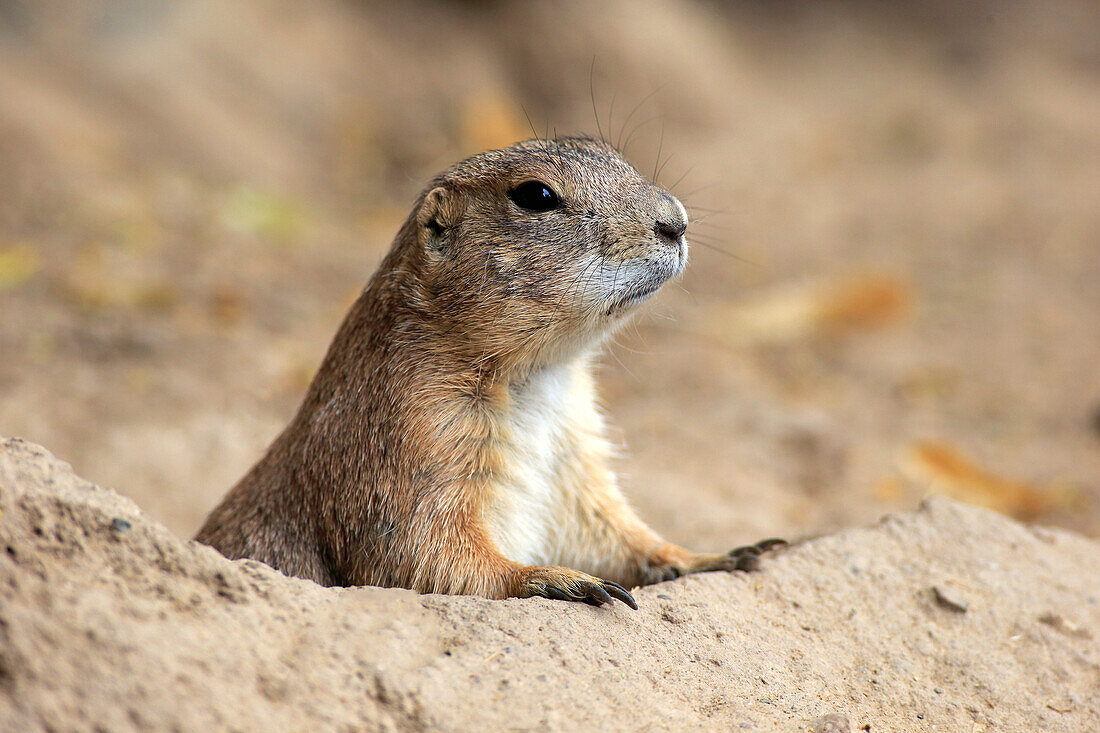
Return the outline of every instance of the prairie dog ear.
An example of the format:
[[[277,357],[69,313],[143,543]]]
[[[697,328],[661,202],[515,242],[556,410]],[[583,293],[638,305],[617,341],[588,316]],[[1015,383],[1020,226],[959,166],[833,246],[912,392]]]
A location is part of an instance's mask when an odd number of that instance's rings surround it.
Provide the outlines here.
[[[459,194],[443,187],[435,187],[427,194],[417,214],[417,221],[420,229],[419,233],[422,243],[440,252],[445,250],[448,243],[452,240],[453,228],[460,222],[465,211],[465,202]]]

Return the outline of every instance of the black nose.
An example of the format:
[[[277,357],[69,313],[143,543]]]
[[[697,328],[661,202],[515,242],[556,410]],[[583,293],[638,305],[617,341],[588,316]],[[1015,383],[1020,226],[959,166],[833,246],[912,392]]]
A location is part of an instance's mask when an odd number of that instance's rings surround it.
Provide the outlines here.
[[[675,242],[683,236],[687,228],[687,223],[680,220],[670,222],[658,220],[654,227],[654,233],[660,237],[668,239]]]

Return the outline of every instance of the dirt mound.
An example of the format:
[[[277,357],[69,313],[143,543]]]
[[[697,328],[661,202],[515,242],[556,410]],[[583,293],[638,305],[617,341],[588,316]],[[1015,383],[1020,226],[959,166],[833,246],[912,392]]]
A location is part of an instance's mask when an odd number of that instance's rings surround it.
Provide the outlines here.
[[[679,0],[537,3],[323,0],[304,4],[274,0],[72,3],[0,1],[0,431],[48,446],[95,482],[119,487],[176,534],[188,536],[290,420],[338,324],[383,255],[423,184],[460,158],[534,134],[601,132],[622,141],[630,160],[672,190],[691,211],[691,260],[683,279],[660,294],[650,313],[619,333],[599,377],[599,392],[627,447],[617,471],[644,519],[678,544],[715,552],[762,536],[828,532],[910,509],[931,490],[1013,515],[1100,537],[1100,338],[1100,212],[1094,192],[1100,189],[1100,14],[1091,0],[888,3],[722,3]]]
[[[1100,545],[1065,531],[1028,528],[988,511],[937,498],[914,513],[887,517],[877,525],[802,542],[769,561],[757,575],[706,574],[639,590],[640,610],[588,607],[538,599],[500,602],[371,588],[329,589],[281,575],[257,562],[230,562],[208,548],[176,537],[123,496],[84,481],[43,449],[17,439],[0,445],[0,717],[15,729],[99,726],[113,730],[145,728],[346,729],[660,729],[825,730],[829,719],[841,730],[1091,730],[1100,725],[1100,592]]]

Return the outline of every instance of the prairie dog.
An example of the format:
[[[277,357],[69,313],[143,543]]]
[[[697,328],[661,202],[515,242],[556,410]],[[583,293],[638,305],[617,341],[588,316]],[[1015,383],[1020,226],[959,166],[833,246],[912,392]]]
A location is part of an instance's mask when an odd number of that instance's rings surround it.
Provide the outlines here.
[[[663,541],[627,506],[611,469],[603,416],[595,404],[591,360],[603,341],[687,263],[687,212],[674,196],[644,179],[612,146],[595,138],[533,140],[471,157],[441,174],[420,195],[383,261],[337,332],[297,414],[260,460],[211,513],[196,538],[232,558],[253,557],[289,574],[330,586],[374,585],[495,598],[539,596],[601,605],[616,599],[637,607],[627,589],[700,571],[750,569],[769,542],[720,555],[698,554]]]

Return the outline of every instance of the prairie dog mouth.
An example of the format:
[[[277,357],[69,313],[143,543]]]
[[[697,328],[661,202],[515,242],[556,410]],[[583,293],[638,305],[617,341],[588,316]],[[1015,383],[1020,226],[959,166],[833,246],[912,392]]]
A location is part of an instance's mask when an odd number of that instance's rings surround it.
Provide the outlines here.
[[[628,293],[614,304],[613,308],[624,308],[642,301],[654,294],[667,282],[667,279],[662,279],[655,281],[646,283]]]
[[[680,272],[679,268],[663,268],[656,272],[650,272],[646,277],[636,284],[626,289],[624,294],[618,297],[607,311],[609,315],[614,312],[624,310],[640,303],[657,293],[665,284]]]
[[[686,259],[682,250],[678,253],[658,253],[619,262],[604,260],[600,269],[604,295],[602,299],[605,315],[610,315],[629,309],[654,295],[668,282],[683,272]]]

